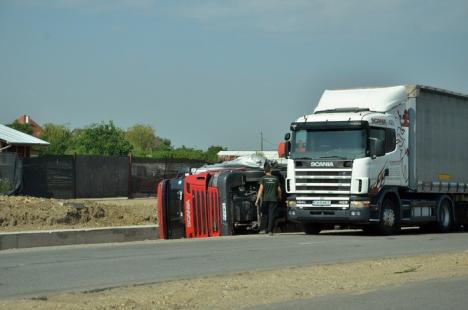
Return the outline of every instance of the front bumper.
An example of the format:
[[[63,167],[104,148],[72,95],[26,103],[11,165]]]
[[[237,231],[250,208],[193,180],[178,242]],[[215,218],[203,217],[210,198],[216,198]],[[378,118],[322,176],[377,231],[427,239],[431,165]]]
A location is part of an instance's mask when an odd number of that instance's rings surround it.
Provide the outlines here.
[[[289,207],[287,216],[289,220],[293,222],[304,223],[311,223],[313,222],[318,223],[341,224],[369,224],[374,223],[379,220],[372,220],[370,216],[370,212],[368,208],[355,209],[337,210],[331,210],[312,208],[302,209],[295,207]]]

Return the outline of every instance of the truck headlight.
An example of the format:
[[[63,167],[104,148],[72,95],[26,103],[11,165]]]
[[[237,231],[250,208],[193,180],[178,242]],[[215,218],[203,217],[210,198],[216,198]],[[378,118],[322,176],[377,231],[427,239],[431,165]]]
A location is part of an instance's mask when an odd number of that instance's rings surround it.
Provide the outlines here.
[[[290,207],[296,207],[297,205],[296,201],[294,200],[288,200],[287,202],[287,206]]]
[[[351,203],[350,205],[352,209],[358,209],[369,208],[370,204],[370,201],[351,201]]]

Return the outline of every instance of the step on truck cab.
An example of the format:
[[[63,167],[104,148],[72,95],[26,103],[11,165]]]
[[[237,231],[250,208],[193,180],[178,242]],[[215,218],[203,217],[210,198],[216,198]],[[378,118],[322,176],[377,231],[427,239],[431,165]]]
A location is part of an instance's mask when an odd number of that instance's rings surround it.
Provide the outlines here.
[[[468,96],[462,94],[420,85],[370,88],[325,91],[313,113],[299,118],[290,125],[291,132],[286,134],[287,174],[286,183],[288,219],[303,224],[304,231],[309,234],[319,233],[323,229],[337,225],[363,228],[367,230],[377,230],[385,234],[397,232],[401,226],[417,225],[426,228],[436,228],[440,231],[447,231],[455,227],[467,226],[468,162]]]

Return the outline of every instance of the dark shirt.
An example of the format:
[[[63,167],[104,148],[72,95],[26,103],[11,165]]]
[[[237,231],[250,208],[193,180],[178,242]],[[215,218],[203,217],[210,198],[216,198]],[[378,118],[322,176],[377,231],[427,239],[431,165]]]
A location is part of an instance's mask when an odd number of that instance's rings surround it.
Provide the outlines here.
[[[266,175],[260,180],[259,184],[263,185],[263,201],[275,201],[275,203],[278,199],[278,190],[279,182],[277,176],[272,176]]]

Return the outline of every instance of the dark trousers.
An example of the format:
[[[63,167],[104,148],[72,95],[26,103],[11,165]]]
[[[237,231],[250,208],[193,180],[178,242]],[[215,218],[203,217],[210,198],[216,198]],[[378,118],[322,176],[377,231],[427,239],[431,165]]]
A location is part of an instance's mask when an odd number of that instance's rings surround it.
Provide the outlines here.
[[[278,209],[278,205],[277,201],[263,201],[262,206],[261,213],[262,211],[261,229],[265,227],[267,222],[268,224],[266,231],[267,232],[273,232],[275,227],[274,228],[276,218],[277,218]]]

